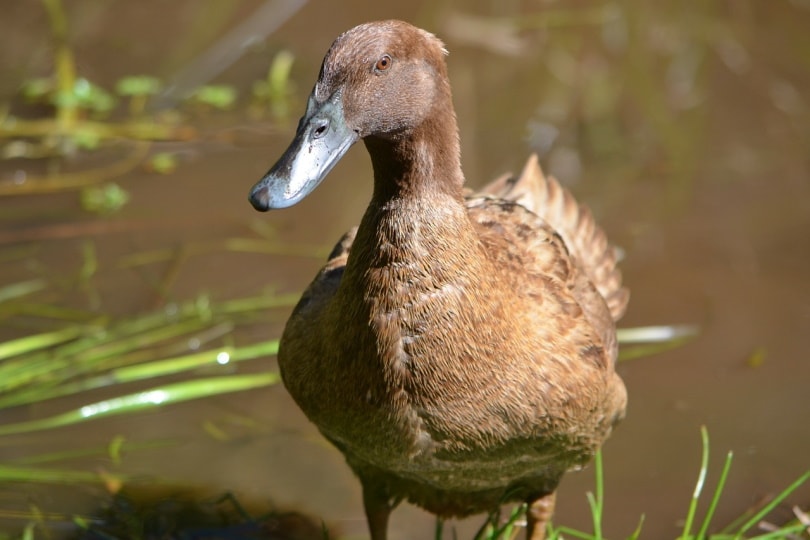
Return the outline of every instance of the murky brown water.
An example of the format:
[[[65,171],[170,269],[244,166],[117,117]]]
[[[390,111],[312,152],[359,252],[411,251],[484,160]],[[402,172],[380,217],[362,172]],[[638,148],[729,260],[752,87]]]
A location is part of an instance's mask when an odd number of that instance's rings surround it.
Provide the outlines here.
[[[761,497],[781,489],[810,466],[810,435],[805,426],[810,394],[810,5],[806,0],[775,2],[599,2],[588,8],[577,2],[415,2],[406,7],[356,0],[340,6],[323,0],[313,1],[218,79],[245,87],[265,74],[268,60],[280,46],[293,51],[299,109],[314,80],[322,55],[336,34],[362,21],[396,16],[432,30],[447,42],[468,183],[475,186],[504,171],[518,169],[531,151],[540,151],[544,165],[593,208],[613,240],[628,252],[622,267],[633,298],[623,326],[675,323],[700,323],[702,337],[684,348],[620,366],[631,397],[628,418],[605,447],[607,493],[605,530],[613,538],[631,533],[641,513],[646,514],[644,538],[672,538],[687,506],[699,465],[699,425],[707,424],[712,438],[714,480],[726,449],[736,456],[718,524],[731,519]],[[132,253],[247,235],[254,219],[271,224],[285,241],[329,245],[360,218],[370,192],[370,163],[358,145],[312,196],[295,208],[259,216],[246,203],[247,190],[287,145],[292,131],[253,124],[237,112],[202,124],[207,140],[183,145],[185,159],[176,175],[160,176],[136,170],[117,180],[132,196],[132,203],[108,221],[81,214],[75,193],[0,198],[0,285],[37,277],[70,283],[81,265],[82,241],[93,238],[100,265],[93,282],[101,311],[127,316],[147,312],[161,305],[148,282],[159,280],[166,268],[120,269],[120,258]],[[156,478],[292,507],[320,516],[346,534],[365,534],[359,487],[338,455],[305,420],[280,385],[271,389],[182,404],[158,411],[0,440],[0,463],[57,450],[103,447],[117,434],[132,442],[169,441],[171,446],[131,452],[118,470],[147,481]],[[68,3],[73,40],[82,73],[107,87],[126,73],[152,73],[168,78],[260,5],[260,1]],[[317,259],[217,252],[195,257],[181,267],[169,297],[181,301],[207,290],[220,299],[250,296],[270,284],[283,291],[301,291],[319,266]],[[48,73],[47,21],[38,2],[16,3],[0,19],[0,103],[7,101],[23,79]],[[32,503],[49,512],[87,511],[96,501],[96,488],[0,484],[0,513]],[[587,528],[586,492],[593,485],[591,472],[568,475],[559,494],[557,522]],[[433,518],[405,505],[393,514],[393,538],[431,537]],[[0,412],[2,422],[44,417],[106,396],[102,393]],[[42,162],[0,161],[0,182],[21,169],[41,174]],[[234,124],[253,134],[240,144],[216,143],[215,134]],[[79,307],[91,308],[91,294],[80,290],[44,294]],[[110,466],[106,459],[76,459],[60,466],[87,470]],[[203,429],[207,420],[226,427],[232,438],[218,442]],[[1,319],[3,339],[35,331]],[[70,162],[69,171],[95,166],[103,158],[88,156]],[[806,508],[810,502],[810,485],[790,499]],[[284,316],[262,328],[267,337],[279,334]],[[746,362],[756,350],[764,351],[764,363],[755,369]],[[481,520],[477,517],[458,526],[463,539]],[[252,419],[249,430],[233,418]]]

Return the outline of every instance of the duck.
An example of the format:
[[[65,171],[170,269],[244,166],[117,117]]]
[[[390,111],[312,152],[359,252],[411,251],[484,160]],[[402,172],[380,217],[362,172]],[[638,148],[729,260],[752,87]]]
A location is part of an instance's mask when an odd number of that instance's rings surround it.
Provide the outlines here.
[[[391,511],[406,500],[444,519],[496,511],[505,503],[526,503],[526,538],[542,540],[555,507],[555,493],[564,473],[587,464],[625,414],[628,393],[616,369],[617,354],[616,321],[623,315],[630,297],[617,267],[617,253],[589,210],[555,179],[544,175],[533,155],[519,176],[503,175],[476,193],[465,187],[460,157],[459,135],[442,41],[433,34],[400,20],[364,23],[341,34],[328,49],[290,146],[248,194],[251,205],[260,211],[290,207],[309,195],[356,142],[362,141],[371,157],[374,191],[358,226],[343,235],[293,310],[283,332],[277,358],[283,383],[304,414],[341,453],[361,484],[363,504],[372,540],[386,540]]]

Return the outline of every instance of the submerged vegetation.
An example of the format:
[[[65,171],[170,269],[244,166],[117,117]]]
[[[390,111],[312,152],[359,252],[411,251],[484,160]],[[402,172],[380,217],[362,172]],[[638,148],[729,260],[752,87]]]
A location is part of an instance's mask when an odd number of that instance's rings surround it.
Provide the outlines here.
[[[41,0],[49,18],[54,50],[53,55],[54,69],[52,75],[25,80],[21,85],[19,97],[29,106],[43,106],[55,112],[51,117],[26,118],[10,114],[9,109],[0,107],[0,142],[6,141],[0,149],[1,159],[34,159],[70,156],[81,150],[97,150],[123,141],[132,146],[128,156],[112,166],[75,175],[53,174],[42,178],[26,177],[24,181],[0,182],[0,196],[30,194],[87,188],[120,176],[146,160],[152,171],[172,172],[175,161],[173,154],[165,152],[149,153],[148,142],[193,141],[202,136],[192,124],[195,115],[205,115],[213,110],[226,111],[235,107],[239,98],[237,88],[223,84],[202,84],[179,95],[154,76],[141,74],[124,76],[116,82],[112,90],[106,89],[81,75],[69,41],[67,17],[61,0]],[[253,84],[248,111],[254,119],[266,118],[278,123],[289,122],[291,93],[290,72],[294,59],[288,51],[280,50],[271,62],[266,79]],[[83,195],[83,199],[90,199],[87,209],[95,212],[98,208],[92,200],[102,197],[111,198],[109,192],[121,189],[112,184]],[[126,202],[126,197],[116,192],[113,204],[101,207],[103,212],[115,211]],[[158,98],[175,106],[149,107]]]

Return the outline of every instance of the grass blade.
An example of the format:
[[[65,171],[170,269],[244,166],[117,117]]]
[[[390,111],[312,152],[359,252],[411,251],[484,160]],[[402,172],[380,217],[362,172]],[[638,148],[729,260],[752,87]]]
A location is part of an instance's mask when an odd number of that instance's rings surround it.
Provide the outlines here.
[[[36,292],[44,288],[47,284],[44,279],[33,279],[8,285],[0,288],[0,303]]]
[[[695,325],[661,325],[654,326],[623,328],[617,329],[617,338],[620,344],[624,345],[640,343],[657,343],[693,337],[697,336],[699,332],[699,327]]]
[[[120,454],[124,450],[129,454],[137,451],[159,449],[173,446],[178,443],[168,439],[139,442],[131,442],[116,438],[111,443],[103,446],[98,446],[51,452],[43,454],[29,455],[13,461],[14,466],[30,466],[56,462],[62,462],[91,457],[101,457],[108,456],[112,453],[110,448],[113,443],[117,443],[116,451]]]
[[[88,483],[100,482],[101,476],[95,472],[80,471],[69,469],[49,469],[20,466],[12,466],[0,465],[0,482],[17,482],[36,483],[59,484]]]
[[[124,383],[137,381],[150,378],[175,374],[194,369],[215,364],[224,364],[252,359],[263,356],[272,356],[278,352],[278,339],[238,349],[228,349],[210,350],[192,354],[114,369],[109,375],[113,378],[115,383]]]
[[[639,520],[639,522],[636,528],[633,532],[628,539],[629,540],[636,540],[640,537],[641,531],[645,520],[645,516],[646,515],[642,514]]]
[[[601,518],[602,518],[604,496],[603,471],[601,449],[596,452],[594,457],[595,477],[595,495],[589,492],[587,496],[592,516],[594,532],[594,540],[602,540]]]
[[[699,327],[695,325],[662,325],[656,326],[625,328],[617,329],[617,338],[620,344],[619,361],[625,361],[657,354],[679,347],[691,341],[699,335]]]
[[[0,360],[7,359],[18,355],[40,350],[77,338],[85,332],[86,328],[82,326],[72,326],[60,330],[32,335],[7,341],[0,343]]]
[[[724,487],[729,472],[733,457],[733,452],[728,452],[724,465],[709,507],[697,536],[698,539],[705,538],[708,528],[717,506],[719,499]]]
[[[566,527],[562,526],[555,529],[555,530],[561,538],[563,534],[565,534],[575,538],[582,540],[595,540],[595,537],[593,535],[576,530]]]
[[[751,540],[780,540],[800,538],[798,535],[804,532],[808,532],[807,526],[799,524],[801,525],[795,525],[783,527],[775,531],[771,532],[751,538]]]
[[[694,519],[697,507],[698,501],[702,492],[708,468],[709,454],[709,443],[708,432],[705,426],[701,426],[702,450],[701,466],[697,482],[692,496],[683,531],[681,538],[685,540],[691,537],[691,529]]]
[[[753,516],[741,527],[737,533],[738,536],[742,535],[749,529],[755,525],[766,515],[794,491],[810,478],[810,470],[808,470],[800,477],[778,495]]]
[[[74,394],[117,384],[125,384],[168,375],[173,375],[192,370],[222,364],[229,364],[277,354],[279,341],[272,340],[236,349],[221,349],[204,351],[181,356],[112,369],[108,372],[97,376],[89,377],[70,383],[66,383],[55,386],[38,385],[37,387],[0,397],[0,409]]]
[[[239,375],[200,379],[173,384],[86,405],[78,409],[42,419],[0,426],[0,436],[24,433],[66,426],[97,418],[133,412],[149,408],[227,393],[267,386],[278,382],[279,376],[275,373],[265,373],[263,374]]]

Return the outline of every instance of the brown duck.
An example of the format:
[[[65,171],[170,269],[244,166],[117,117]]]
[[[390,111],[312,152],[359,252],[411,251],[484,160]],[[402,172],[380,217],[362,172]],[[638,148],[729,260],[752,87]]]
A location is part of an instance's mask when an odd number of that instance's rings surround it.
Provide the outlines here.
[[[444,518],[490,511],[509,501],[528,502],[528,539],[542,539],[554,505],[554,494],[564,472],[587,463],[625,413],[626,389],[615,371],[617,348],[615,321],[623,314],[628,300],[612,249],[589,212],[553,179],[544,177],[534,156],[518,178],[503,177],[473,196],[464,190],[457,127],[441,40],[400,20],[361,24],[338,37],[329,49],[291,146],[249,194],[252,205],[260,211],[291,206],[309,194],[356,141],[362,139],[371,157],[374,174],[373,196],[359,226],[343,237],[294,310],[283,333],[278,359],[285,386],[312,422],[341,451],[362,483],[364,504],[372,539],[385,540],[390,511],[404,498]]]

